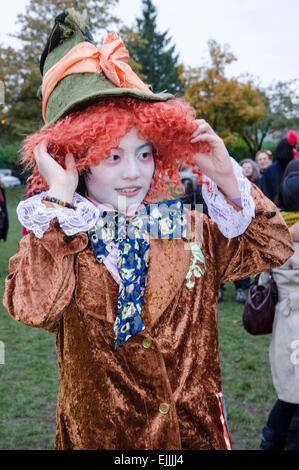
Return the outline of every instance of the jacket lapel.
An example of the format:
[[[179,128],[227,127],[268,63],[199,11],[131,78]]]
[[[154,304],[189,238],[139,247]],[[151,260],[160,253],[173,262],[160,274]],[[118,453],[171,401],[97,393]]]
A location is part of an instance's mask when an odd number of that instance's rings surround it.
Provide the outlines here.
[[[188,243],[183,239],[151,239],[149,251],[149,266],[147,276],[147,282],[142,313],[143,322],[146,327],[151,327],[163,313],[173,299],[185,281],[190,266],[191,252],[188,248]],[[91,248],[78,254],[76,263],[77,283],[75,292],[76,302],[80,310],[99,319],[114,323],[117,311],[118,284],[114,280],[104,264],[97,262]]]
[[[191,252],[184,246],[187,242],[182,239],[151,239],[149,253],[149,265],[147,277],[147,282],[142,313],[143,320],[146,327],[152,326],[158,319],[169,305],[184,282],[190,265]]]

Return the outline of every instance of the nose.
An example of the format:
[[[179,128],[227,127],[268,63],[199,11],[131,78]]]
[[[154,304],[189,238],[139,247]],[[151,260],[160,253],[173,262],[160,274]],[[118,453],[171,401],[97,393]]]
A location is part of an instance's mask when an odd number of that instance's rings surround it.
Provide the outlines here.
[[[137,179],[140,175],[140,169],[137,161],[135,155],[127,158],[125,162],[123,174],[123,179],[133,180]]]

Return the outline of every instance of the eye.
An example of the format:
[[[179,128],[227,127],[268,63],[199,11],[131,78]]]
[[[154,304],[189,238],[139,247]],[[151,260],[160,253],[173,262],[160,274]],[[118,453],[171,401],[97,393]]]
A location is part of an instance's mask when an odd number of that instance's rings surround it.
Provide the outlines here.
[[[149,152],[144,152],[140,154],[140,156],[143,160],[144,159],[148,158],[149,154]]]
[[[120,155],[116,154],[111,154],[111,156],[110,154],[108,158],[107,156],[107,160],[113,162],[115,162],[119,160],[120,159]]]
[[[152,157],[152,151],[147,151],[143,152],[139,154],[139,158],[142,160],[146,160]]]

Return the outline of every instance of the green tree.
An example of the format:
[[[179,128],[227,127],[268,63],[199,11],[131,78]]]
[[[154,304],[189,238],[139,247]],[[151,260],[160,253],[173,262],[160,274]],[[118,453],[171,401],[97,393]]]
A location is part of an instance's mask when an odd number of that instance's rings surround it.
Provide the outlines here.
[[[40,57],[54,23],[54,18],[66,8],[74,8],[82,14],[90,28],[96,40],[99,41],[103,39],[104,31],[120,21],[112,15],[111,10],[118,2],[117,0],[29,0],[25,13],[17,15],[17,22],[20,31],[13,35],[20,43],[20,49],[0,45],[0,78],[5,84],[5,101],[6,105],[1,111],[1,116],[7,121],[5,137],[11,140],[20,139],[26,134],[36,131],[43,123],[41,116],[41,101],[35,96],[41,83],[41,76],[39,68]]]
[[[157,16],[157,11],[151,0],[142,0],[143,6],[142,17],[136,19],[137,26],[135,32],[137,35],[139,32],[139,40],[137,43],[132,37],[132,41],[127,44],[131,56],[137,63],[141,64],[141,74],[146,77],[146,82],[152,86],[154,92],[160,92],[166,90],[172,93],[178,93],[182,88],[182,83],[179,77],[178,55],[175,54],[175,46],[170,46],[171,39],[168,35],[168,30],[161,34],[157,30],[157,26],[156,22]]]
[[[264,107],[260,92],[254,85],[252,81],[241,82],[235,78],[228,78],[226,75],[226,67],[231,63],[237,59],[230,51],[228,46],[218,44],[215,40],[211,39],[208,43],[210,58],[210,63],[197,68],[188,68],[183,70],[182,74],[185,85],[185,97],[193,106],[197,112],[198,117],[205,119],[222,138],[226,144],[231,144],[235,142],[238,135],[243,138],[244,129],[248,126],[253,125],[258,122],[264,113]]]
[[[122,26],[120,30],[120,35],[125,45],[129,52],[130,57],[128,62],[130,66],[139,77],[146,83],[147,78],[142,72],[142,65],[134,60],[135,52],[137,47],[142,47],[147,44],[147,40],[142,40],[139,32],[131,28],[126,26]]]
[[[289,128],[299,129],[299,96],[296,79],[285,82],[274,82],[267,88],[261,89],[260,96],[263,102],[265,111],[262,117],[254,124],[246,126],[243,130],[241,136],[246,143],[252,155],[262,148],[265,138],[272,135],[277,131],[285,132]]]

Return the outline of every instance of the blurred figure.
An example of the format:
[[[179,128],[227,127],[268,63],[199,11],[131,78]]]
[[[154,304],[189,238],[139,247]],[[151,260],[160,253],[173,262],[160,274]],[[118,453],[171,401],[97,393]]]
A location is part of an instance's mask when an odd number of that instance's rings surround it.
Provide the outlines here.
[[[289,130],[288,133],[288,140],[292,146],[293,145],[294,145],[293,152],[293,159],[299,158],[299,153],[297,149],[298,141],[298,135],[293,130]]]
[[[273,269],[273,275],[278,288],[278,301],[276,308],[269,354],[273,383],[278,396],[278,400],[270,412],[266,426],[263,428],[261,450],[299,450],[298,429],[296,439],[292,438],[290,431],[290,426],[292,419],[299,410],[299,160],[293,160],[288,165],[284,174],[278,195],[275,202],[280,209],[283,217],[288,226],[294,241],[295,253],[283,266]],[[265,284],[268,273],[261,274],[260,283]]]
[[[202,205],[201,209],[204,214],[208,215],[208,211],[207,206],[202,196],[202,185],[198,181],[198,176],[199,175],[192,173],[192,167],[185,167],[180,173],[181,177],[181,181],[185,189],[185,193],[181,198],[184,204],[191,205],[191,210],[196,209],[196,205]]]
[[[256,153],[255,157],[255,161],[258,167],[259,171],[260,172],[259,177],[256,183],[259,188],[264,192],[263,190],[263,186],[264,174],[266,170],[272,163],[272,152],[265,150],[260,150]]]
[[[239,163],[243,170],[243,175],[247,177],[252,183],[256,184],[259,178],[259,173],[260,175],[259,169],[257,165],[253,160],[249,159],[244,159]]]
[[[264,172],[272,163],[272,161],[269,153],[265,150],[260,150],[256,153],[255,157],[255,161],[257,165],[260,172],[260,173],[264,173]]]
[[[6,200],[4,186],[0,177],[0,240],[6,241],[8,229],[8,216],[6,204]]]
[[[263,177],[263,191],[266,196],[274,202],[277,195],[282,178],[285,170],[288,164],[293,158],[296,147],[298,140],[297,134],[293,131],[288,131],[288,137],[281,140],[278,144],[275,151],[276,161],[269,166],[266,170]]]
[[[293,148],[293,159],[298,158],[299,156],[299,152],[297,151],[298,137],[298,136],[295,131],[291,130],[289,130],[287,136],[288,141]]]

